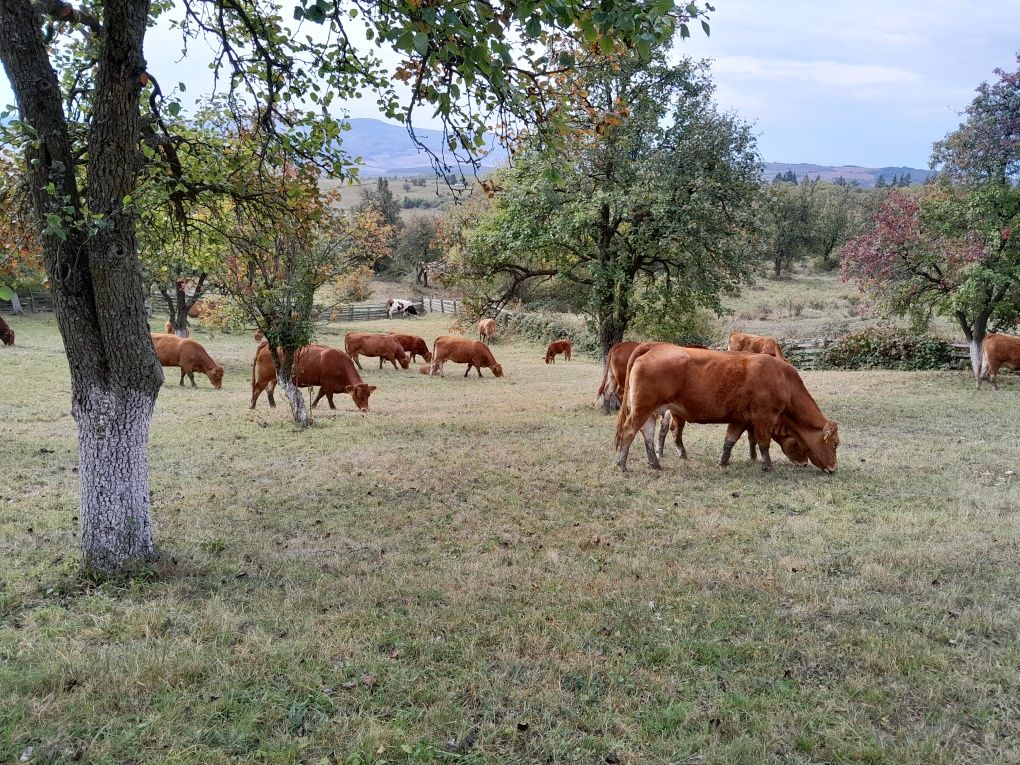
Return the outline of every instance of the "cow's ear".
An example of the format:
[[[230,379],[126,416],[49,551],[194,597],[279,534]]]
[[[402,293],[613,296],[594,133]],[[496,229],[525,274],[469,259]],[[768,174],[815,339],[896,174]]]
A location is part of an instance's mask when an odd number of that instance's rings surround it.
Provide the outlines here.
[[[345,393],[351,393],[351,392],[354,388],[354,386],[352,385],[347,385],[344,390],[345,390]]]
[[[375,391],[376,389],[377,391],[377,386],[371,385],[369,387],[368,385],[368,390],[370,393]]]

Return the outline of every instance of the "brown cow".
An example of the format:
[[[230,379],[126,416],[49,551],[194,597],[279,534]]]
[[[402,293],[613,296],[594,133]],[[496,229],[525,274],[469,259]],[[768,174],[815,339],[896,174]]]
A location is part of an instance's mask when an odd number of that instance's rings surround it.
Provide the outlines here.
[[[495,319],[491,318],[483,318],[478,322],[479,340],[487,344],[491,338],[495,335],[496,329]]]
[[[174,334],[174,328],[172,322],[168,321],[165,324],[165,334]]]
[[[222,367],[215,363],[199,343],[189,338],[181,338],[171,334],[154,333],[151,337],[161,365],[167,367],[179,367],[181,371],[180,383],[183,387],[185,375],[190,379],[192,387],[197,387],[194,377],[195,370],[207,375],[214,388],[221,388],[224,371]]]
[[[727,351],[741,351],[766,354],[784,360],[786,360],[778,341],[772,337],[736,332],[731,332],[728,339]]]
[[[656,453],[660,460],[663,456],[665,440],[668,432],[672,432],[674,436],[674,445],[681,459],[687,460],[687,452],[682,439],[683,432],[686,422],[668,411],[662,415],[658,424],[659,429],[657,439]],[[772,438],[778,442],[782,451],[793,464],[800,466],[808,465],[809,459],[805,448],[793,434],[783,429],[780,423],[772,432]],[[747,431],[750,450],[750,461],[757,461],[757,449],[751,424],[745,424],[742,431],[737,434],[735,440],[739,440],[740,436]],[[724,467],[728,464],[728,460],[720,465]]]
[[[728,424],[720,465],[726,465],[736,439],[749,423],[760,451],[764,470],[771,469],[769,446],[773,432],[790,433],[804,446],[809,461],[828,473],[837,469],[838,425],[824,417],[794,367],[785,362],[765,354],[723,352],[679,347],[660,343],[642,345],[633,352],[628,368],[626,388],[616,432],[617,463],[624,472],[629,448],[638,430],[644,437],[649,464],[657,470],[661,467],[654,448],[655,415],[669,411],[688,422]]]
[[[568,338],[550,343],[545,354],[545,364],[555,363],[555,359],[556,355],[562,353],[566,361],[570,362],[572,353],[572,341]]]
[[[1020,369],[1020,337],[1006,335],[994,333],[988,333],[985,338],[982,348],[981,357],[981,368],[978,376],[977,387],[981,387],[982,378],[986,376],[993,385],[993,389],[997,390],[997,375],[1000,367],[1005,366],[1015,370]]]
[[[345,335],[345,349],[359,369],[363,369],[359,360],[359,355],[379,358],[379,366],[381,370],[385,361],[391,362],[396,370],[398,361],[401,368],[405,369],[409,367],[410,362],[402,344],[394,336],[371,333],[360,333],[352,332]]]
[[[362,411],[369,411],[368,398],[378,387],[365,384],[347,353],[329,347],[314,344],[298,350],[295,356],[293,382],[298,387],[320,386],[319,392],[310,406],[314,406],[325,396],[331,409],[336,408],[333,398],[334,393],[344,392],[350,394],[357,408]],[[270,407],[275,407],[274,391],[277,380],[275,367],[267,342],[262,342],[257,349],[253,364],[251,409],[255,408],[256,402],[262,391],[267,389],[267,396]]]
[[[618,408],[623,387],[620,381],[625,377],[628,362],[633,352],[641,343],[633,341],[623,341],[612,346],[606,356],[604,372],[597,393],[597,400],[601,400],[604,411],[608,415],[612,409]]]
[[[10,328],[4,319],[0,316],[0,341],[5,345],[11,346],[15,344],[15,333]]]
[[[464,375],[466,378],[472,367],[477,368],[478,376],[482,377],[481,368],[490,368],[495,377],[503,377],[503,371],[501,365],[497,363],[490,349],[482,342],[468,339],[448,336],[440,336],[433,343],[433,360],[429,366],[431,370],[423,373],[443,376],[443,364],[448,361],[455,363],[467,363],[467,368]]]
[[[394,337],[408,354],[412,363],[416,361],[416,357],[420,354],[425,362],[431,362],[432,356],[424,339],[415,335],[395,333],[391,332],[389,336]]]

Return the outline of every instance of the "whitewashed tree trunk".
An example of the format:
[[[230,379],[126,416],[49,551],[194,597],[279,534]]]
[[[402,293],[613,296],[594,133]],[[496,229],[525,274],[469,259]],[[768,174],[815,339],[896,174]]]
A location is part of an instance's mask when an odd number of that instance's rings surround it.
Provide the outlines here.
[[[107,575],[155,557],[150,510],[150,497],[147,456],[149,431],[156,397],[148,393],[123,389],[118,391],[93,387],[80,398],[76,397],[72,412],[79,429],[79,462],[81,549],[86,570]]]
[[[23,315],[23,308],[20,302],[19,295],[18,297],[17,293],[12,291],[11,299],[12,311],[14,315]]]
[[[976,338],[976,337],[969,342],[969,350],[970,358],[975,379],[979,379],[981,372],[981,353],[983,343]]]
[[[277,376],[278,384],[283,390],[290,404],[294,421],[301,428],[307,427],[310,423],[310,411],[299,388],[293,382],[290,378],[278,372]]]

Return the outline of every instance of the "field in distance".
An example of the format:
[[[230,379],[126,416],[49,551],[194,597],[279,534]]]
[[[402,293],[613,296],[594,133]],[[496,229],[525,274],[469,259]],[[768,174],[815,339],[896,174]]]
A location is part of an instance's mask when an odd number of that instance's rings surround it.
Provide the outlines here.
[[[520,763],[1006,763],[1018,760],[1018,506],[1017,378],[977,395],[966,373],[812,372],[803,375],[825,414],[840,422],[840,470],[831,476],[778,459],[772,475],[747,462],[744,441],[727,471],[716,467],[723,427],[689,426],[687,463],[667,452],[662,473],[651,472],[637,447],[625,478],[611,467],[614,420],[591,406],[601,369],[589,358],[546,366],[539,346],[502,337],[492,347],[507,376],[462,379],[462,368],[448,364],[444,380],[366,366],[365,381],[378,386],[364,415],[343,395],[334,413],[320,403],[312,429],[297,433],[285,408],[248,410],[253,341],[248,333],[197,337],[227,370],[223,390],[179,388],[171,369],[157,404],[151,447],[153,507],[163,556],[152,578],[88,589],[75,579],[76,475],[68,371],[52,316],[18,319],[18,347],[0,349],[0,476],[0,762],[16,761],[31,746],[35,762]],[[446,331],[450,316],[325,327],[319,341],[341,347],[344,330],[413,331],[430,340]]]

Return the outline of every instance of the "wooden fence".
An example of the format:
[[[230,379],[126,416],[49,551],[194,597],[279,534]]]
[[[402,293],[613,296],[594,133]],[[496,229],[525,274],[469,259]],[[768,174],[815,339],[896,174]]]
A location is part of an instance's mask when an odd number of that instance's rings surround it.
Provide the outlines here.
[[[444,299],[428,296],[422,298],[422,305],[424,309],[430,312],[437,312],[443,314],[459,315],[462,311],[460,301],[453,299]]]
[[[27,294],[17,296],[22,311],[33,313],[44,312],[50,312],[54,310],[52,297],[47,293],[40,293],[29,291]],[[14,306],[12,301],[0,300],[0,311],[10,313],[14,313]]]

